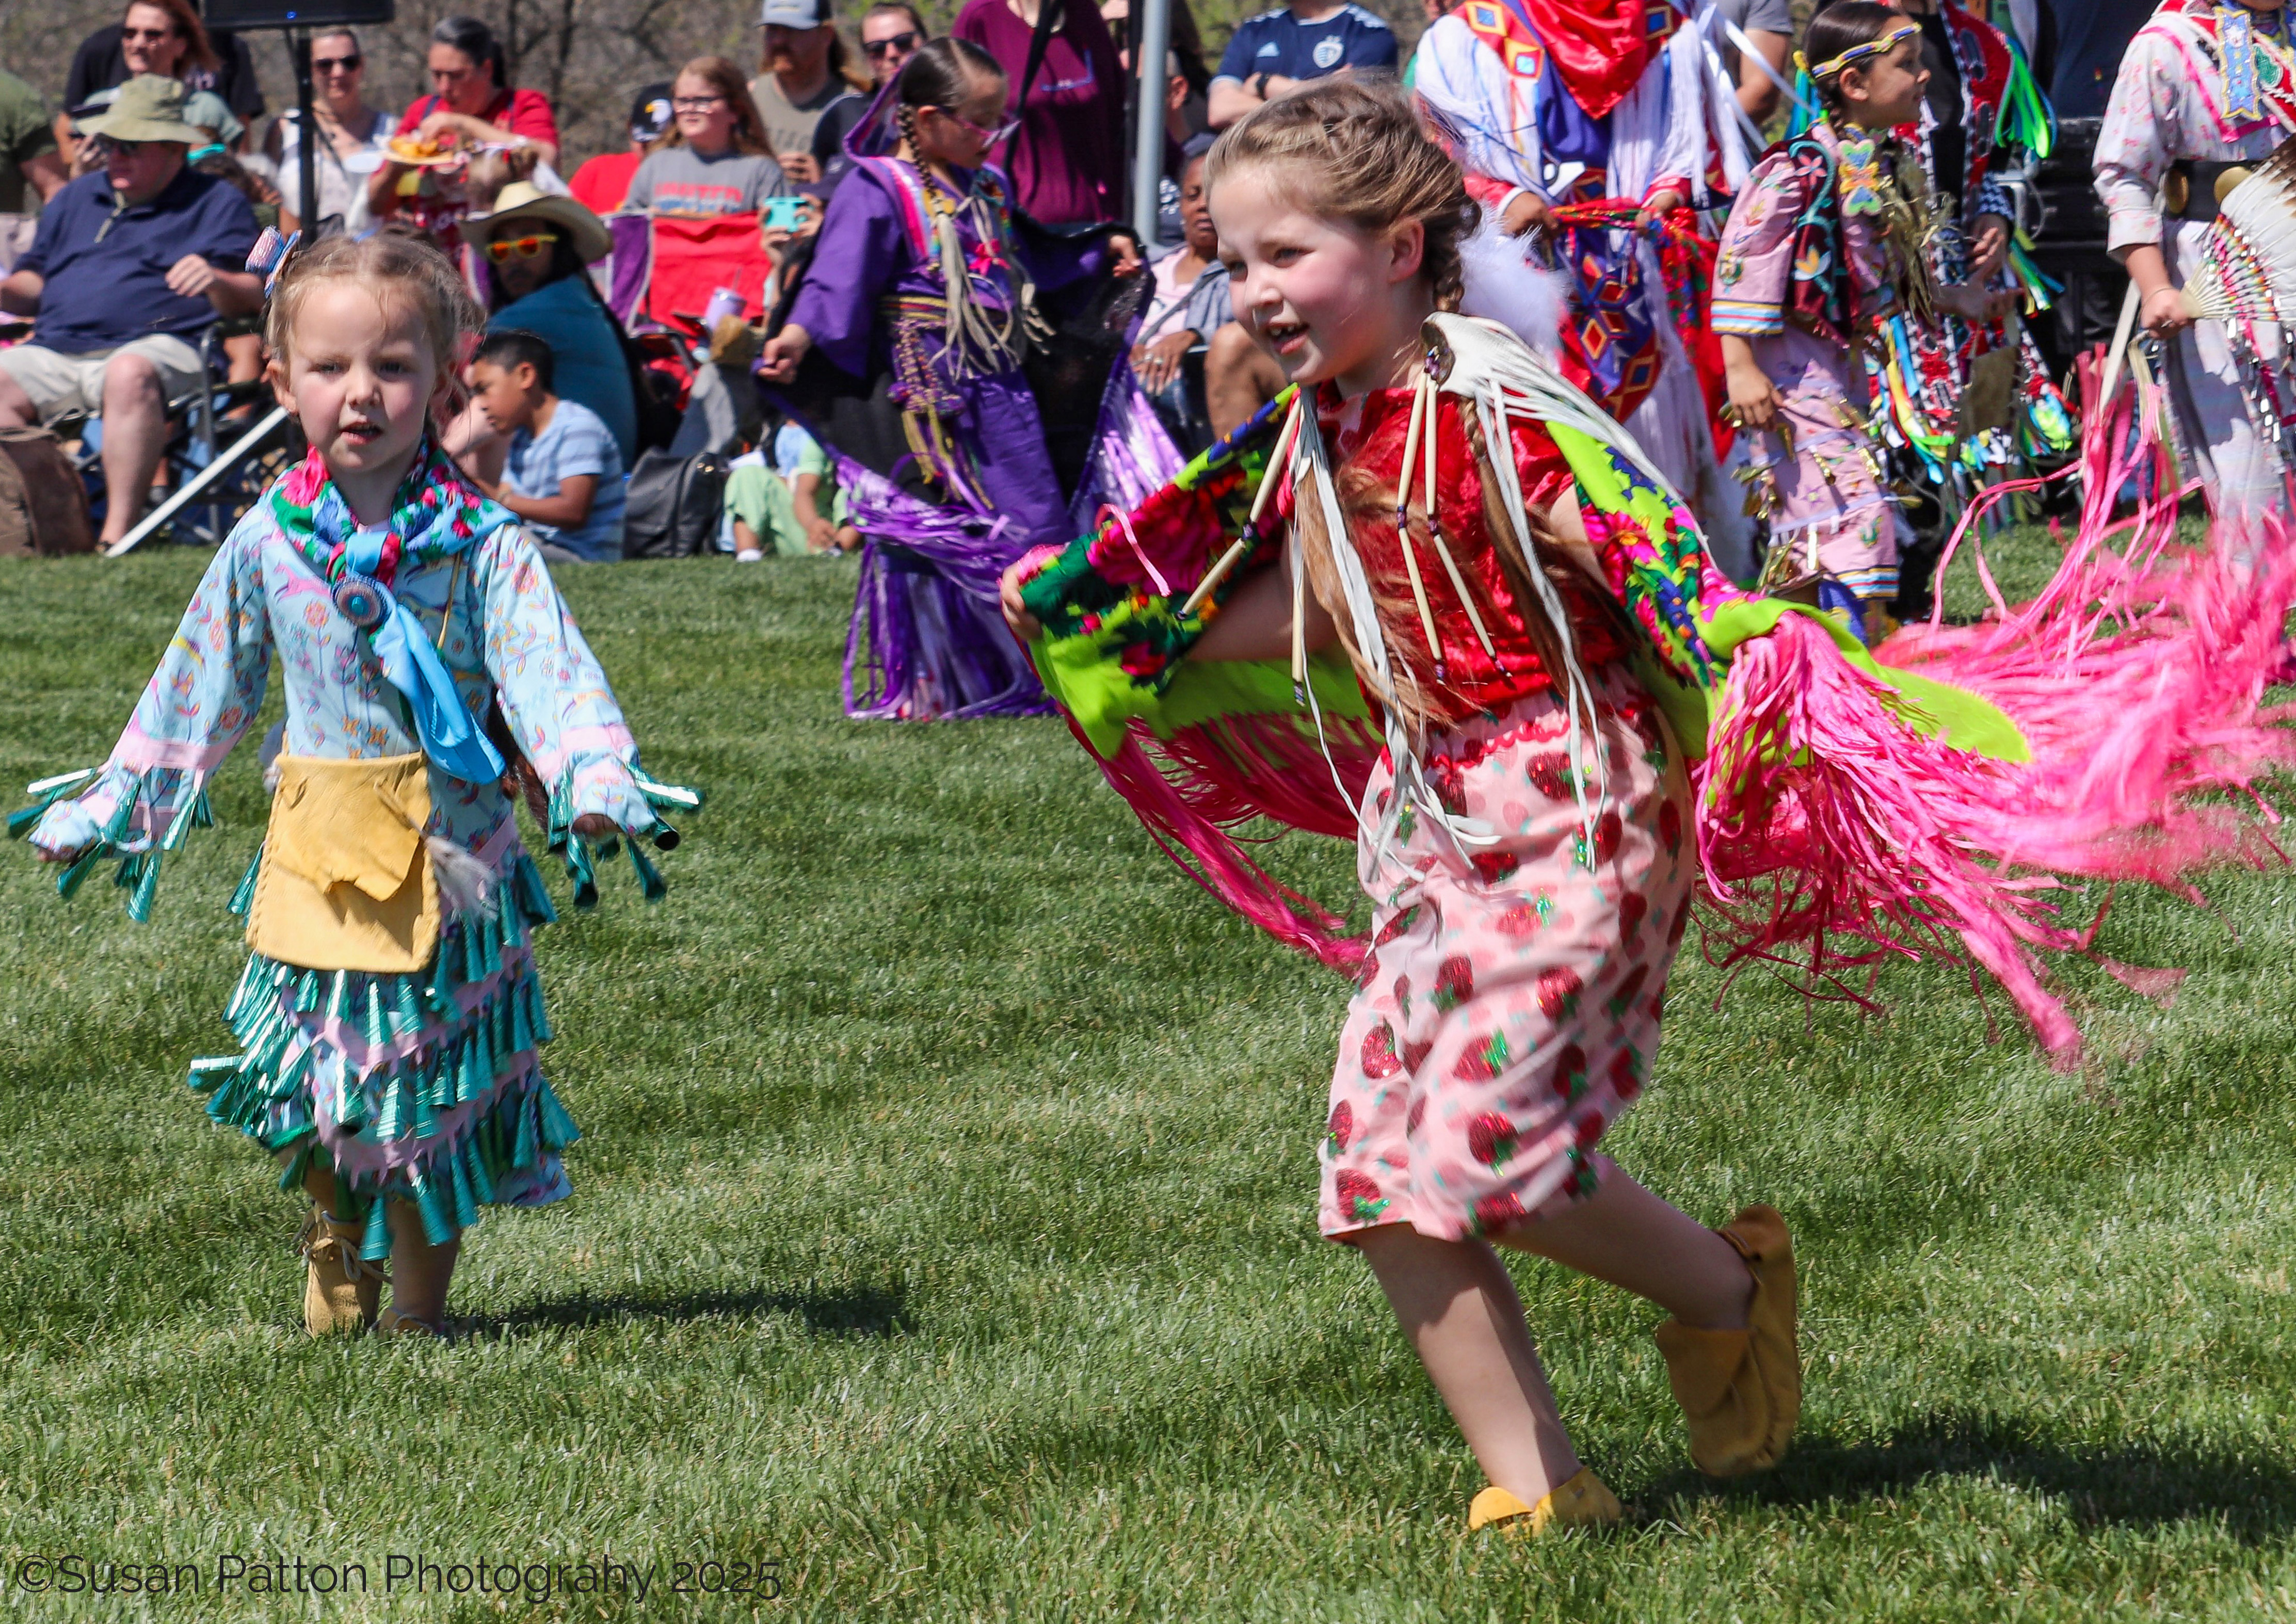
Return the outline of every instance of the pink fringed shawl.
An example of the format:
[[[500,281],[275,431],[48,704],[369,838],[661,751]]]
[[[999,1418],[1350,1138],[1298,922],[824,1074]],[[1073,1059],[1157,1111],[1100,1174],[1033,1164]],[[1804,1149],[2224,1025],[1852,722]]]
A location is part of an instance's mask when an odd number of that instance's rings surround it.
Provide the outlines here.
[[[1797,974],[1807,989],[1864,1000],[1843,973],[1890,957],[1942,956],[1979,965],[2002,985],[2060,1066],[2079,1060],[2080,1032],[2046,977],[2047,954],[2089,953],[2103,912],[2070,919],[2067,880],[2144,882],[2198,899],[2190,877],[2210,865],[2277,860],[2263,825],[2277,819],[2254,786],[2296,756],[2296,739],[2260,701],[2296,590],[2296,552],[2284,521],[2198,549],[2177,545],[2174,466],[2157,431],[2164,404],[2144,381],[2086,413],[2084,521],[2049,586],[2028,605],[2007,605],[1977,557],[1994,609],[1978,626],[1909,627],[1876,651],[1881,667],[1861,670],[1816,619],[1792,612],[1730,650],[1726,671],[1709,693],[1706,749],[1693,769],[1709,950],[1726,968],[1763,963]],[[1305,714],[1267,708],[1157,727],[1136,718],[1099,764],[1164,848],[1201,884],[1279,938],[1343,972],[1358,967],[1364,945],[1340,917],[1273,880],[1243,850],[1237,826],[1259,816],[1344,839],[1357,833],[1354,802],[1381,743],[1364,718],[1324,717],[1329,760]],[[1949,743],[1890,673],[1929,678],[1980,696],[2015,723],[2031,759],[2004,760]],[[1194,545],[1159,560],[1177,597],[1204,570]],[[2133,481],[2146,493],[2133,520],[2112,521],[2115,496]],[[2144,991],[2171,977],[2103,961],[2107,969]],[[1974,504],[1954,538],[1957,548],[1979,512],[2003,487]],[[1737,595],[1716,578],[1714,600]]]

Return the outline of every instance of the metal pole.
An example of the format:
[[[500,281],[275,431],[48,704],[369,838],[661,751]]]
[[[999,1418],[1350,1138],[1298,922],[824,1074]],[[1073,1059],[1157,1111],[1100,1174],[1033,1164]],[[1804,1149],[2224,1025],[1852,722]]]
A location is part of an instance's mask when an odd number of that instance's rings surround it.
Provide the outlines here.
[[[1139,93],[1133,180],[1134,226],[1145,250],[1152,254],[1159,245],[1160,183],[1162,175],[1168,93],[1167,61],[1170,39],[1170,0],[1131,0],[1133,27],[1129,29]]]
[[[316,120],[311,58],[312,35],[291,28],[285,34],[296,76],[299,108],[299,221],[306,243],[316,240],[320,217],[316,185],[316,144],[320,137]]]
[[[119,557],[135,549],[184,507],[188,506],[259,448],[265,439],[281,429],[289,416],[284,406],[275,406],[258,424],[213,460],[107,550],[107,556]]]

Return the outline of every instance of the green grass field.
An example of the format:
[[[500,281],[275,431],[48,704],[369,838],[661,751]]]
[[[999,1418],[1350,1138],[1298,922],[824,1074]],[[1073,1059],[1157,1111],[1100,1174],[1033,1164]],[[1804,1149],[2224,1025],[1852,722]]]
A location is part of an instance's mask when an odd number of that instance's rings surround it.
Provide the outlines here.
[[[488,1218],[467,1245],[454,1303],[474,1333],[453,1347],[308,1341],[299,1329],[299,1204],[182,1083],[187,1060],[230,1047],[219,1014],[241,961],[225,898],[258,843],[263,808],[251,742],[218,777],[220,826],[168,867],[153,923],[136,927],[101,882],[63,906],[21,845],[0,863],[0,1607],[12,1616],[1316,1620],[2228,1619],[2296,1617],[2296,1135],[2291,1129],[2292,878],[2239,874],[2210,885],[2214,912],[2124,894],[2100,943],[2117,957],[2194,972],[2165,1013],[2085,965],[2067,972],[2097,1047],[2087,1074],[2054,1074],[1997,996],[1997,1042],[1962,973],[1928,964],[1890,972],[1880,1021],[1749,979],[1717,1010],[1718,978],[1686,957],[1655,1087],[1606,1145],[1650,1185],[1710,1222],[1765,1199],[1795,1224],[1804,1271],[1808,1404],[1793,1455],[1767,1478],[1720,1489],[1690,1470],[1644,1305],[1527,1261],[1516,1270],[1581,1451],[1637,1512],[1624,1532],[1528,1545],[1466,1536],[1463,1513],[1480,1480],[1357,1259],[1314,1234],[1315,1150],[1346,985],[1231,920],[1160,857],[1055,720],[912,727],[845,722],[835,693],[851,568],[793,562],[570,571],[565,585],[659,774],[710,791],[654,909],[618,871],[599,909],[545,934],[554,1079],[583,1128],[570,1204]],[[0,778],[9,784],[102,759],[201,565],[189,554],[0,566]],[[610,1558],[652,1572],[650,1593],[441,1595],[450,1562],[578,1563]],[[193,1564],[196,1595],[68,1597],[31,1558]],[[780,1597],[672,1595],[677,1562],[776,1562]],[[274,1597],[249,1587],[278,1561],[365,1566],[366,1593]],[[1283,871],[1335,898],[1351,884],[1350,853],[1296,841]],[[393,1556],[439,1564],[425,1573],[385,1591]]]

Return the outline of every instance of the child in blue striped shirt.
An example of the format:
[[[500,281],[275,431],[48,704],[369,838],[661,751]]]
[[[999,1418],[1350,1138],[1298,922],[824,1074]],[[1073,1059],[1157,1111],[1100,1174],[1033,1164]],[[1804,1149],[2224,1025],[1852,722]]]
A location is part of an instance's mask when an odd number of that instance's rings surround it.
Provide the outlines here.
[[[501,484],[480,486],[486,494],[526,521],[545,558],[554,562],[617,562],[622,557],[626,480],[619,448],[606,422],[587,407],[554,393],[554,352],[538,334],[506,328],[489,334],[477,351],[469,374],[473,398],[493,428],[512,437]]]

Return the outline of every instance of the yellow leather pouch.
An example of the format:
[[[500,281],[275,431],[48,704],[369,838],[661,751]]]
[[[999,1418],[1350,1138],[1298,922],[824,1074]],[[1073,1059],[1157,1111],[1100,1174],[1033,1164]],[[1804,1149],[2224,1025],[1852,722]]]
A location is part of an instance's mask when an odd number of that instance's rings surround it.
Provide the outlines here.
[[[440,911],[436,882],[422,836],[431,809],[424,757],[419,752],[398,757],[350,760],[280,756],[279,777],[245,939],[251,949],[280,962],[307,968],[409,974],[427,965],[439,936]]]

